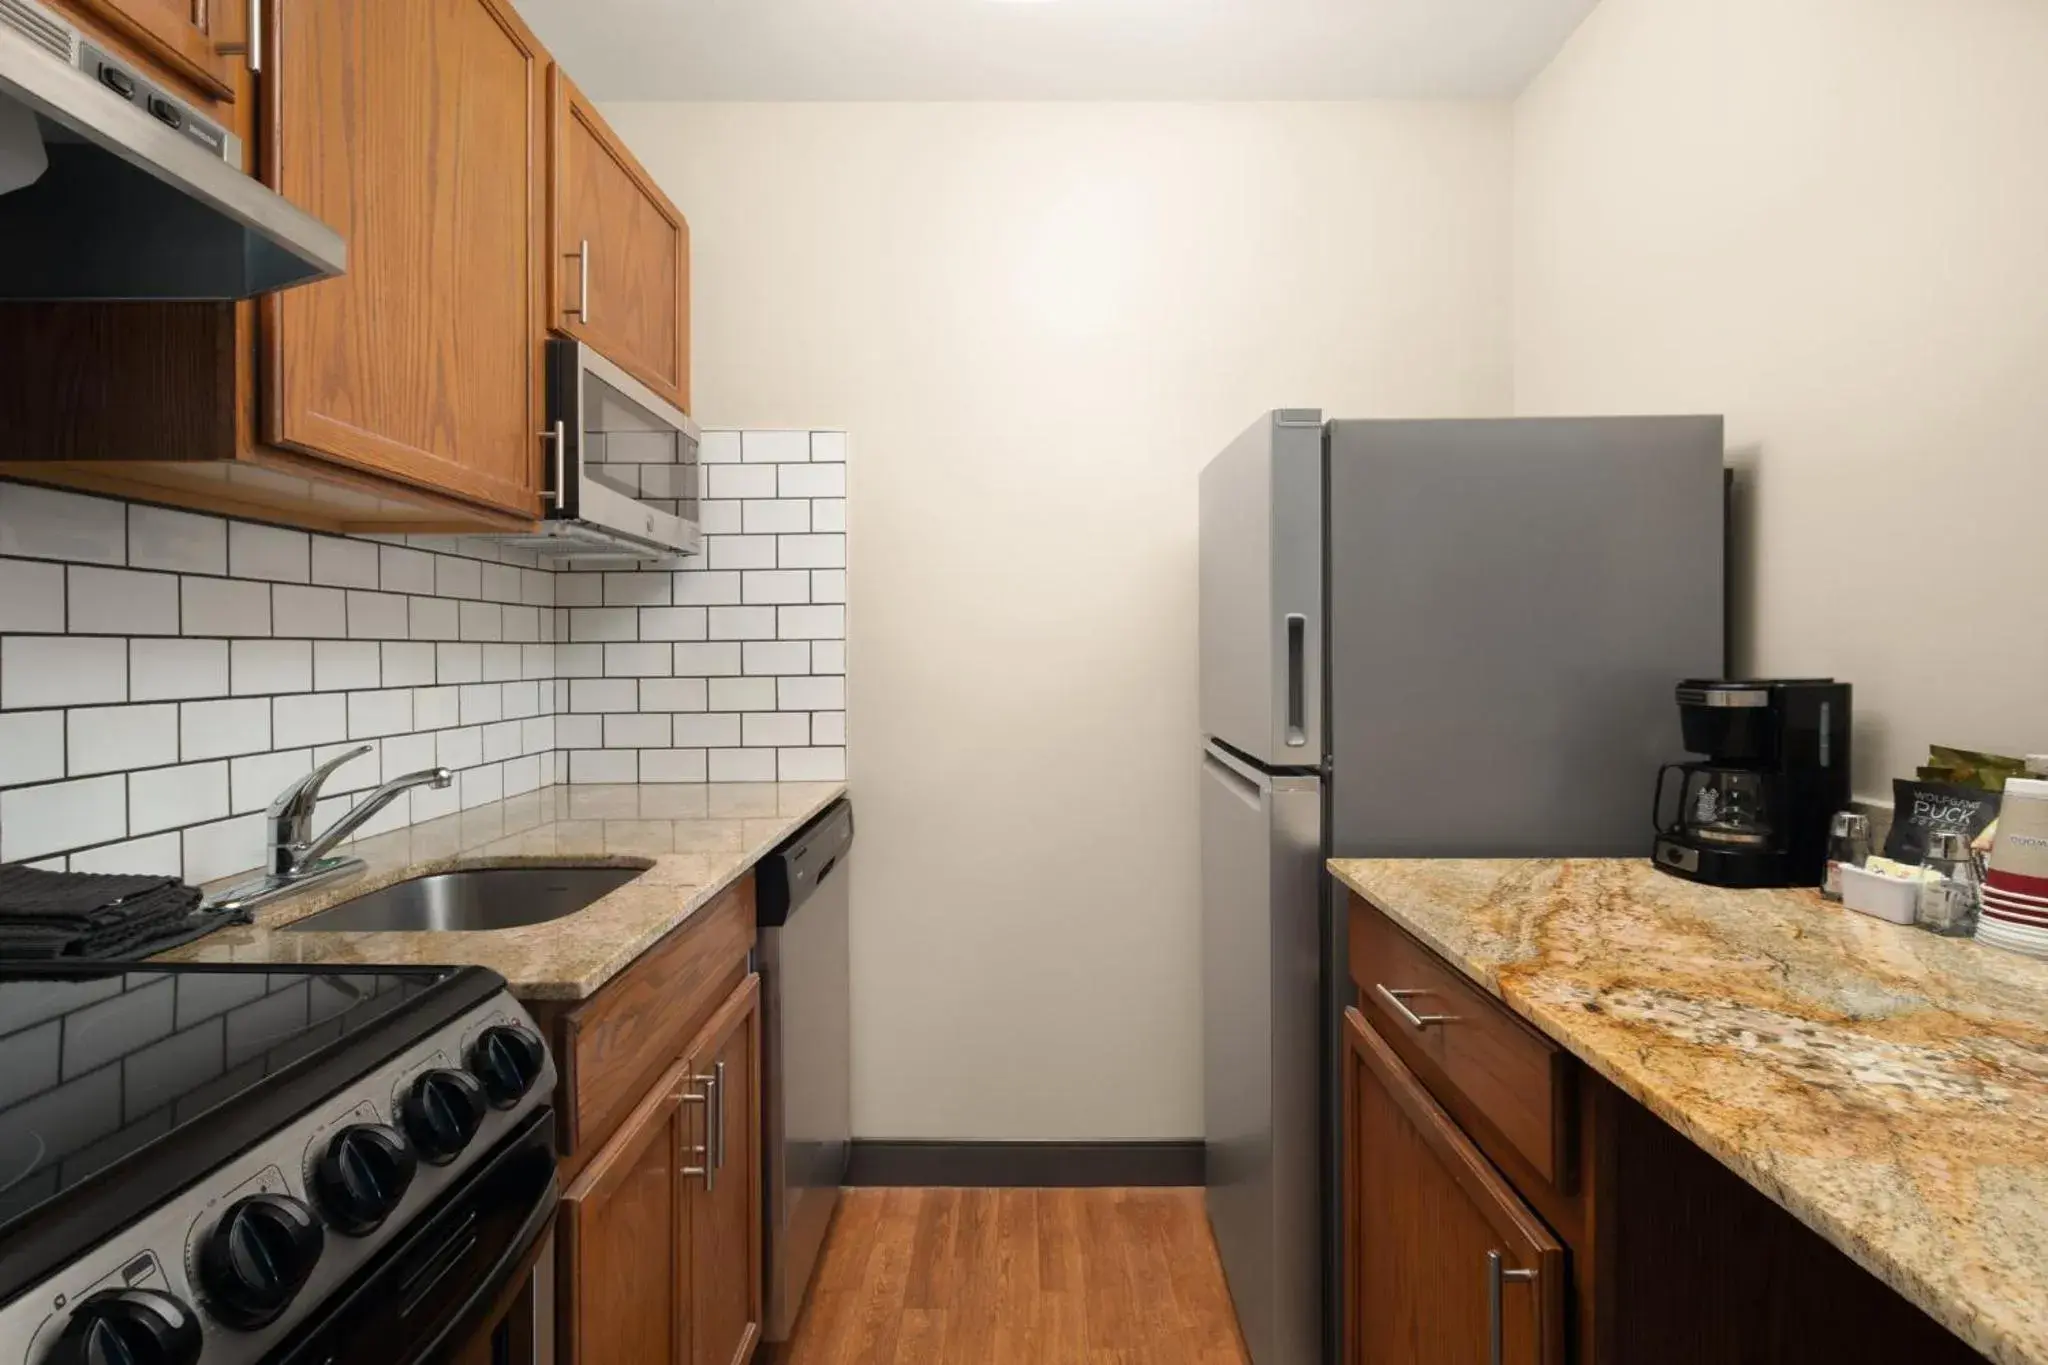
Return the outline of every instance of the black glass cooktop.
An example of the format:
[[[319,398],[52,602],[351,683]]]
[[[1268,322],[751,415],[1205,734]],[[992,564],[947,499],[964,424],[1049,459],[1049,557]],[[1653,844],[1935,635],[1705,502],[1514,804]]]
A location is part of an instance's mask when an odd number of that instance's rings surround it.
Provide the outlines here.
[[[154,968],[0,969],[0,1234],[65,1191],[131,1156],[146,1160],[144,1149],[260,1088],[271,1078],[329,1053],[457,974],[458,969],[241,970],[196,966]]]

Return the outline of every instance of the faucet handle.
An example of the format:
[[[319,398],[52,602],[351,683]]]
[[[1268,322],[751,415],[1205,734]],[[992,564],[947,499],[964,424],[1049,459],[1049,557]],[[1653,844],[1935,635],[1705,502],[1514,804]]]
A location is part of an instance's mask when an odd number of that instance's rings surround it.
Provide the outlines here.
[[[354,748],[317,767],[290,785],[270,804],[267,814],[280,843],[296,845],[310,842],[311,822],[323,785],[335,770],[347,763],[372,751],[372,746],[365,744]]]

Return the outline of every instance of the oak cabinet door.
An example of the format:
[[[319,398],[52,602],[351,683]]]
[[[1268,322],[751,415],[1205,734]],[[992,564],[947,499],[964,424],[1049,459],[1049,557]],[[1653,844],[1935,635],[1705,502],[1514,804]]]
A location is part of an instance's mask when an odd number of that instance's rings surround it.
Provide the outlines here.
[[[216,101],[233,101],[235,69],[244,59],[249,8],[257,0],[70,0],[74,7],[99,20]]]
[[[264,303],[264,421],[269,441],[523,515],[539,514],[544,176],[545,53],[505,0],[271,0],[264,118],[266,179],[294,202],[341,231],[350,243],[346,275],[272,296]]]
[[[1564,1250],[1355,1009],[1347,1010],[1344,1076],[1345,1140],[1346,1361],[1351,1365],[1564,1365]]]
[[[684,1196],[691,1273],[686,1310],[692,1365],[743,1365],[754,1354],[762,1319],[761,1221],[763,1216],[759,1135],[760,977],[751,976],[716,1013],[690,1049],[691,1082],[708,1101],[701,1105],[706,1141],[701,1163],[706,1174],[689,1182]]]
[[[582,340],[684,410],[689,410],[689,242],[687,221],[558,66],[550,83],[552,190],[550,271],[552,328]]]
[[[688,1250],[682,1221],[685,1197],[683,1159],[690,1144],[692,1123],[682,1095],[688,1077],[680,1064],[663,1078],[564,1194],[560,1217],[564,1246],[567,1365],[686,1365],[687,1353],[684,1298],[689,1280]]]

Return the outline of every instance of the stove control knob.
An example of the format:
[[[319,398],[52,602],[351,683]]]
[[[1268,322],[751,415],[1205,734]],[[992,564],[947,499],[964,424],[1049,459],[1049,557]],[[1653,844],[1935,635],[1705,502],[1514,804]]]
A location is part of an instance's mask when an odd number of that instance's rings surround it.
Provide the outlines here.
[[[481,1081],[486,1095],[493,1108],[509,1109],[525,1096],[542,1072],[546,1059],[545,1048],[540,1038],[526,1028],[514,1025],[499,1025],[485,1029],[471,1049],[468,1060],[470,1069]]]
[[[103,1291],[90,1296],[77,1306],[49,1356],[52,1365],[197,1365],[202,1353],[203,1335],[195,1313],[174,1297],[147,1289],[127,1288]]]
[[[364,1236],[378,1228],[401,1201],[417,1171],[417,1159],[400,1132],[382,1124],[357,1124],[344,1128],[332,1139],[313,1170],[312,1187],[319,1208],[333,1227],[348,1236]]]
[[[208,1305],[225,1324],[247,1330],[265,1326],[283,1313],[310,1276],[325,1246],[322,1226],[306,1203],[288,1195],[265,1193],[245,1197],[230,1206],[199,1249],[198,1275]]]
[[[421,1157],[432,1164],[443,1165],[453,1160],[474,1137],[486,1112],[482,1085],[466,1072],[450,1069],[436,1069],[425,1072],[408,1090],[399,1108],[403,1128]]]

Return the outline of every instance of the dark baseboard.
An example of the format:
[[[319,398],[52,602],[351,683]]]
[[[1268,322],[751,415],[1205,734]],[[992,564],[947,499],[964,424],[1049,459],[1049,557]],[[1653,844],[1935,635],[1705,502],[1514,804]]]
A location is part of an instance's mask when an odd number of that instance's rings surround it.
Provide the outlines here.
[[[1016,1188],[1201,1186],[1204,1182],[1204,1148],[1200,1140],[1135,1142],[997,1142],[890,1141],[854,1140],[848,1183],[855,1186],[936,1187],[1003,1187]]]

